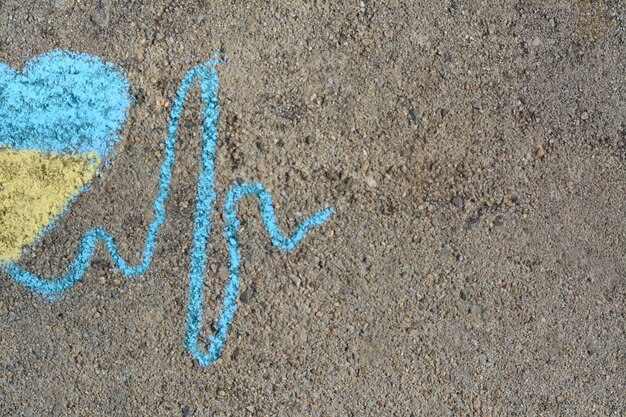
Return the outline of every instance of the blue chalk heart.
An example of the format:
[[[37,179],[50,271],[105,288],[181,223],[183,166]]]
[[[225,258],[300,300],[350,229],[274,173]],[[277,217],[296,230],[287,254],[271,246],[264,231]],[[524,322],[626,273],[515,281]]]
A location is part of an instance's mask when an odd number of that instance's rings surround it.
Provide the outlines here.
[[[129,85],[123,71],[118,67],[89,54],[58,50],[54,50],[31,59],[20,73],[0,62],[0,146],[20,150],[36,150],[48,153],[66,154],[70,153],[87,154],[95,153],[101,161],[119,138],[118,131],[124,123],[130,102]]]

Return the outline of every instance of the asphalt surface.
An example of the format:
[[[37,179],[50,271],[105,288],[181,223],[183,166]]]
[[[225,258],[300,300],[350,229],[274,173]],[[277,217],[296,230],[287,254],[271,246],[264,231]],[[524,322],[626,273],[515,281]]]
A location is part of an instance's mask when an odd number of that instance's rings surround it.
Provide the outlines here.
[[[49,2],[0,1],[0,58],[16,69],[32,57],[58,47],[95,54],[124,68],[136,97],[113,157],[89,190],[82,194],[56,226],[19,263],[47,276],[61,273],[71,259],[81,232],[100,225],[115,236],[123,256],[137,260],[150,216],[171,100],[184,72],[221,49],[228,62],[219,66],[221,114],[216,165],[219,208],[233,179],[258,180],[273,194],[280,225],[287,230],[318,209],[331,205],[337,213],[287,254],[271,247],[252,199],[241,208],[242,283],[239,306],[220,360],[204,369],[195,362],[183,345],[189,252],[200,141],[197,92],[189,101],[183,116],[166,222],[157,243],[155,260],[147,273],[130,281],[114,269],[101,248],[83,281],[52,303],[0,275],[0,414],[12,416],[293,416],[468,416],[620,416],[626,409],[626,5],[620,1],[506,0],[487,5],[477,1],[303,2],[233,3],[200,1],[143,2],[58,0]],[[217,216],[208,255],[204,335],[208,335],[224,287],[227,261],[221,216]]]

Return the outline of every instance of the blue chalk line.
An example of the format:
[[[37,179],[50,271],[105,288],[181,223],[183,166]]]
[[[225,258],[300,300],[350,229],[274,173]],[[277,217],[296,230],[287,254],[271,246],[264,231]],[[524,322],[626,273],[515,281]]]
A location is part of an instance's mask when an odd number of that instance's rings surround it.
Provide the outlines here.
[[[102,228],[98,227],[89,230],[81,236],[75,258],[59,278],[44,278],[30,272],[10,261],[0,266],[11,279],[52,300],[81,280],[89,265],[97,243],[102,240],[110,255],[113,263],[126,277],[135,277],[146,272],[152,260],[159,228],[164,223],[166,214],[165,203],[169,194],[172,167],[175,159],[174,147],[182,108],[189,89],[198,78],[200,82],[200,93],[203,106],[202,137],[200,167],[197,185],[191,256],[189,269],[188,298],[186,313],[186,325],[185,346],[200,365],[206,366],[218,359],[236,308],[239,283],[240,257],[237,232],[240,223],[237,218],[237,202],[250,194],[257,198],[261,217],[267,232],[273,244],[280,249],[288,251],[294,248],[310,229],[325,222],[334,211],[329,208],[318,211],[300,223],[291,236],[283,234],[276,222],[271,196],[259,182],[237,184],[228,191],[224,207],[226,223],[223,234],[227,241],[229,258],[228,277],[219,314],[215,324],[215,335],[209,337],[205,352],[199,342],[203,312],[203,285],[206,268],[206,248],[212,224],[213,204],[216,197],[214,164],[218,129],[219,107],[217,98],[218,78],[215,65],[219,62],[216,51],[209,61],[193,68],[185,74],[174,99],[165,140],[165,156],[160,168],[158,191],[152,205],[153,218],[148,227],[140,262],[130,266],[121,256],[112,236]]]

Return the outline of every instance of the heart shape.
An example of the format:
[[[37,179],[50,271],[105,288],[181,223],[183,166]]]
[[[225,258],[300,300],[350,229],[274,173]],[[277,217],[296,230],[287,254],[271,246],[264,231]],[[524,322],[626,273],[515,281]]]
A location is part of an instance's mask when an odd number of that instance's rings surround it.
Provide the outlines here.
[[[130,103],[129,85],[123,71],[118,67],[89,54],[60,50],[55,50],[30,59],[20,73],[0,62],[0,262],[19,259],[24,247],[32,243],[47,230],[62,214],[70,201],[80,193],[93,177],[113,146],[121,139],[118,133],[124,123]]]

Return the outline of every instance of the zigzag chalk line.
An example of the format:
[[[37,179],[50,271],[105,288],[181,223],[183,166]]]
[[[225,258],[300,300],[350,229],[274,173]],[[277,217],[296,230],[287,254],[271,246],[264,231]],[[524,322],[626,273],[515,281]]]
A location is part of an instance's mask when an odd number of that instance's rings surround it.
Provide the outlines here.
[[[200,80],[200,93],[203,106],[202,137],[200,167],[197,184],[191,255],[188,278],[188,302],[186,312],[186,323],[185,346],[200,365],[207,366],[219,357],[237,306],[236,299],[239,287],[240,254],[238,248],[237,232],[239,224],[237,217],[237,201],[248,195],[256,197],[265,228],[273,244],[283,250],[292,250],[310,229],[325,222],[334,211],[329,208],[318,211],[300,223],[290,237],[286,235],[278,228],[270,195],[260,183],[246,183],[235,185],[228,191],[224,207],[226,223],[223,234],[227,241],[229,258],[228,277],[219,314],[215,323],[216,334],[208,337],[207,346],[200,342],[203,312],[203,283],[206,271],[206,248],[212,224],[213,206],[216,197],[214,165],[218,130],[219,106],[217,99],[218,77],[214,66],[219,62],[216,51],[209,61],[190,69],[183,78],[173,101],[165,144],[164,159],[161,164],[157,192],[152,205],[152,219],[148,227],[140,260],[136,265],[130,265],[121,256],[112,236],[101,227],[90,229],[81,236],[75,257],[59,278],[45,278],[37,275],[12,262],[0,264],[1,268],[11,279],[52,300],[73,286],[83,277],[89,265],[97,243],[103,242],[115,267],[128,277],[135,277],[145,273],[149,267],[154,253],[158,232],[166,217],[165,203],[169,195],[172,167],[175,160],[174,148],[181,112],[189,90],[196,80]]]

